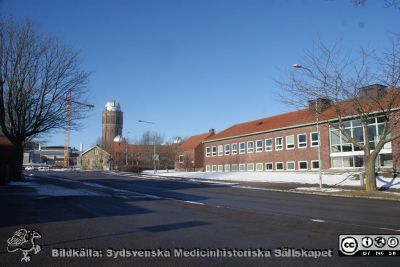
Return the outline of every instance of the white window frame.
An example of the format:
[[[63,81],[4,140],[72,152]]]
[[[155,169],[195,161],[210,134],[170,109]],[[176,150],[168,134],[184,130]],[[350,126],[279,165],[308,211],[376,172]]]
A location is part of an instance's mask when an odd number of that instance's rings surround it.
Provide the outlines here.
[[[208,172],[211,172],[211,168],[210,165],[206,165],[206,170],[204,171]]]
[[[287,150],[291,150],[295,148],[295,135],[288,135],[288,136],[287,135],[285,139],[286,139],[285,143],[286,141],[286,148]],[[291,144],[288,143],[288,137],[294,137],[293,138],[293,143]],[[289,148],[288,145],[292,145],[293,146]]]
[[[269,152],[273,151],[273,138],[268,138],[264,140],[265,144],[265,152]],[[267,140],[271,140],[271,145],[269,146],[267,146]]]
[[[296,165],[295,161],[287,161],[286,164],[286,170],[289,171],[295,171],[296,167]],[[288,166],[288,165],[292,163],[293,165],[293,169],[289,169]]]
[[[310,147],[318,147],[320,144],[320,132],[314,131],[316,132],[310,132]],[[312,136],[313,133],[318,133],[318,145],[313,145],[313,141]]]
[[[230,168],[230,164],[225,164],[224,167],[224,172],[230,172],[231,171]]]
[[[179,163],[184,163],[185,161],[184,162],[185,156],[183,154],[181,155],[179,155],[178,159],[179,157],[178,161],[179,159]],[[182,161],[181,159],[182,156]]]
[[[255,148],[256,152],[257,153],[263,152],[263,147],[264,143],[263,145],[263,140],[256,140],[255,142],[256,150]],[[261,146],[259,148],[258,143],[259,142],[261,142]],[[260,149],[262,150],[259,150]]]
[[[223,145],[218,145],[217,151],[218,157],[223,156]]]
[[[275,137],[275,150],[278,151],[283,150],[284,144],[283,143],[283,137]],[[276,146],[278,146],[277,141],[279,139],[281,139],[282,140],[281,143],[281,148],[280,149]]]
[[[223,172],[224,170],[224,169],[223,165],[218,165],[218,172]]]
[[[265,164],[265,171],[273,171],[274,170],[274,166],[273,162],[268,162],[266,163]],[[273,167],[270,169],[267,168],[267,164],[268,166],[269,164]]]
[[[247,163],[246,166],[246,171],[250,172],[254,172],[254,163]],[[248,168],[251,166],[252,166],[252,169]]]
[[[218,156],[217,155],[217,147],[216,146],[212,146],[212,151],[211,149],[212,153],[212,157]],[[215,152],[214,154],[214,150],[215,148]]]
[[[224,154],[226,155],[230,155],[230,144],[225,144],[224,147]]]
[[[298,161],[298,170],[300,171],[304,170],[308,170],[308,161]],[[306,163],[306,169],[302,169],[300,166],[301,163]]]
[[[245,154],[246,149],[246,145],[245,142],[239,142],[239,154]],[[241,144],[243,144],[243,150],[240,148]]]
[[[254,141],[247,141],[247,153],[254,153],[254,145]],[[253,150],[249,151],[249,145],[250,144],[252,144],[253,145],[252,148],[250,148],[251,149]]]
[[[311,169],[314,170],[319,170],[321,168],[320,164],[321,164],[319,160],[311,160]],[[319,162],[319,168],[314,168],[313,165],[314,162]]]
[[[258,172],[262,172],[264,167],[263,165],[265,164],[261,163],[256,163],[255,170]],[[259,168],[257,167],[261,166],[261,167],[260,171]]]
[[[245,172],[246,170],[246,164],[239,164],[239,172]],[[241,168],[241,167],[243,167],[242,171]]]
[[[210,157],[211,155],[211,148],[210,147],[206,147],[206,157]]]
[[[284,162],[275,162],[275,170],[278,171],[284,171],[285,166]],[[278,164],[282,164],[282,169],[279,169],[277,168]]]
[[[297,137],[298,148],[301,149],[307,148],[307,134],[305,133],[300,133],[302,134],[298,134]],[[300,142],[299,136],[300,137],[302,135],[304,135],[306,140],[304,141],[306,142]],[[300,146],[301,144],[305,144],[305,146]]]
[[[211,172],[217,172],[217,165],[212,165],[212,169]]]
[[[233,143],[232,145],[231,143],[231,153],[232,155],[236,155],[237,154],[237,150],[238,146],[237,148],[237,143]],[[234,150],[233,148],[235,145],[236,149]]]
[[[231,167],[231,172],[238,172],[239,171],[239,167],[238,164],[232,164]]]

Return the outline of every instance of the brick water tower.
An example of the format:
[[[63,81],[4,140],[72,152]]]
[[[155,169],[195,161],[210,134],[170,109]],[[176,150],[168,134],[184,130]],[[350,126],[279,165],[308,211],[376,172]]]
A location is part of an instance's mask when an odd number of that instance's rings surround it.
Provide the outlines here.
[[[122,134],[123,122],[123,113],[120,108],[120,104],[114,100],[112,100],[107,102],[104,109],[102,113],[102,143],[105,149],[109,151],[111,148],[112,143],[115,137]]]

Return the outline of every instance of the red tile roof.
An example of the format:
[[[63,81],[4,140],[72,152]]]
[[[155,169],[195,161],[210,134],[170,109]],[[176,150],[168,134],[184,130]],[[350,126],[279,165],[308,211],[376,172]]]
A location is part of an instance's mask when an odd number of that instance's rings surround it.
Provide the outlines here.
[[[261,132],[266,132],[276,130],[283,128],[290,128],[306,124],[314,124],[316,121],[315,113],[307,108],[287,113],[238,124],[232,126],[206,139],[205,142],[222,139],[233,138],[238,136],[254,134]],[[339,106],[343,110],[342,117],[351,116],[357,113],[352,101],[349,100],[345,101],[341,101]],[[322,112],[319,116],[320,121],[333,119],[337,117],[336,112],[335,106],[331,106]],[[379,111],[380,107],[375,103],[364,103],[363,109],[370,112],[375,111]],[[400,91],[393,91],[386,95],[389,97],[392,92],[398,94]],[[395,106],[400,108],[400,103],[396,103]],[[384,100],[382,103],[386,103]]]
[[[206,139],[214,135],[213,133],[208,132],[206,133],[201,134],[193,136],[192,136],[189,138],[179,146],[179,150],[181,151],[185,151],[194,149],[199,145]]]
[[[7,137],[3,136],[0,136],[0,146],[13,146],[11,142],[9,141]]]

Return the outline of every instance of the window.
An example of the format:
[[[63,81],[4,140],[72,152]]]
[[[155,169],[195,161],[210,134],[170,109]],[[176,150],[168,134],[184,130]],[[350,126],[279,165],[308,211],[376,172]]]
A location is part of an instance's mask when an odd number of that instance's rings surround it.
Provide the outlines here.
[[[256,171],[263,171],[263,163],[257,163],[256,166]]]
[[[217,170],[217,166],[216,165],[212,165],[212,172],[216,172]]]
[[[312,162],[311,160],[312,168],[313,170],[318,169],[319,169],[319,161],[317,160],[313,160]]]
[[[298,169],[301,170],[307,170],[308,168],[308,162],[306,161],[299,161],[298,164]]]
[[[273,163],[266,163],[265,166],[265,170],[268,171],[272,171],[273,169]]]
[[[212,149],[212,156],[216,156],[217,154],[217,150],[216,146],[213,146]]]
[[[241,172],[245,171],[245,164],[239,164],[239,171]]]
[[[306,148],[307,146],[307,135],[305,134],[298,134],[298,148]]]
[[[292,171],[295,170],[295,162],[294,161],[291,161],[287,162],[287,169],[288,171]]]
[[[223,156],[223,145],[218,145],[218,156]]]
[[[231,167],[231,171],[233,172],[237,172],[238,170],[238,164],[232,164]]]
[[[312,147],[320,146],[319,145],[319,133],[317,132],[312,132],[311,134],[310,132],[311,146]]]
[[[247,166],[247,171],[254,171],[254,163],[248,163]]]
[[[286,136],[286,149],[294,149],[294,135],[289,135],[291,136]]]
[[[284,165],[283,162],[276,162],[276,164],[275,168],[277,171],[282,170],[284,169]]]
[[[247,153],[253,153],[254,151],[254,142],[252,141],[248,141],[247,144]]]
[[[184,155],[179,155],[179,163],[184,163]]]
[[[224,171],[226,172],[230,172],[230,165],[229,164],[225,164],[224,167]]]
[[[256,152],[262,152],[263,150],[263,141],[261,140],[257,140],[256,143]]]
[[[231,172],[232,171],[233,172],[237,172],[239,170],[239,166],[236,164],[232,164]]]
[[[270,137],[269,139],[265,139],[265,149],[266,153],[268,151],[272,151],[272,140]]]
[[[276,137],[275,140],[275,150],[282,150],[283,148],[283,138],[281,137]]]
[[[206,172],[210,172],[210,170],[211,172],[210,165],[206,165]]]
[[[235,143],[231,145],[232,151],[232,155],[236,155],[237,153],[237,144]]]
[[[246,143],[242,142],[240,143],[239,144],[239,154],[244,154],[245,152],[245,144]]]
[[[230,153],[230,144],[225,144],[224,148],[225,154],[225,155],[229,155]]]
[[[206,157],[210,157],[211,153],[210,147],[206,147]]]
[[[223,165],[218,165],[218,172],[223,172]]]

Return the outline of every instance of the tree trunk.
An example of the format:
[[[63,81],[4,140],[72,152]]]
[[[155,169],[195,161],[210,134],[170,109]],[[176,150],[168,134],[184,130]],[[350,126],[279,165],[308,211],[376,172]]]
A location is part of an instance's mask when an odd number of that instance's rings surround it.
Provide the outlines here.
[[[367,192],[372,192],[377,191],[376,181],[375,164],[375,158],[372,158],[370,155],[370,158],[366,161],[365,162],[365,188]]]
[[[23,165],[23,155],[24,151],[23,146],[22,144],[18,145],[15,145],[16,161],[15,168],[13,172],[13,180],[16,181],[22,181],[23,179],[22,171]]]

